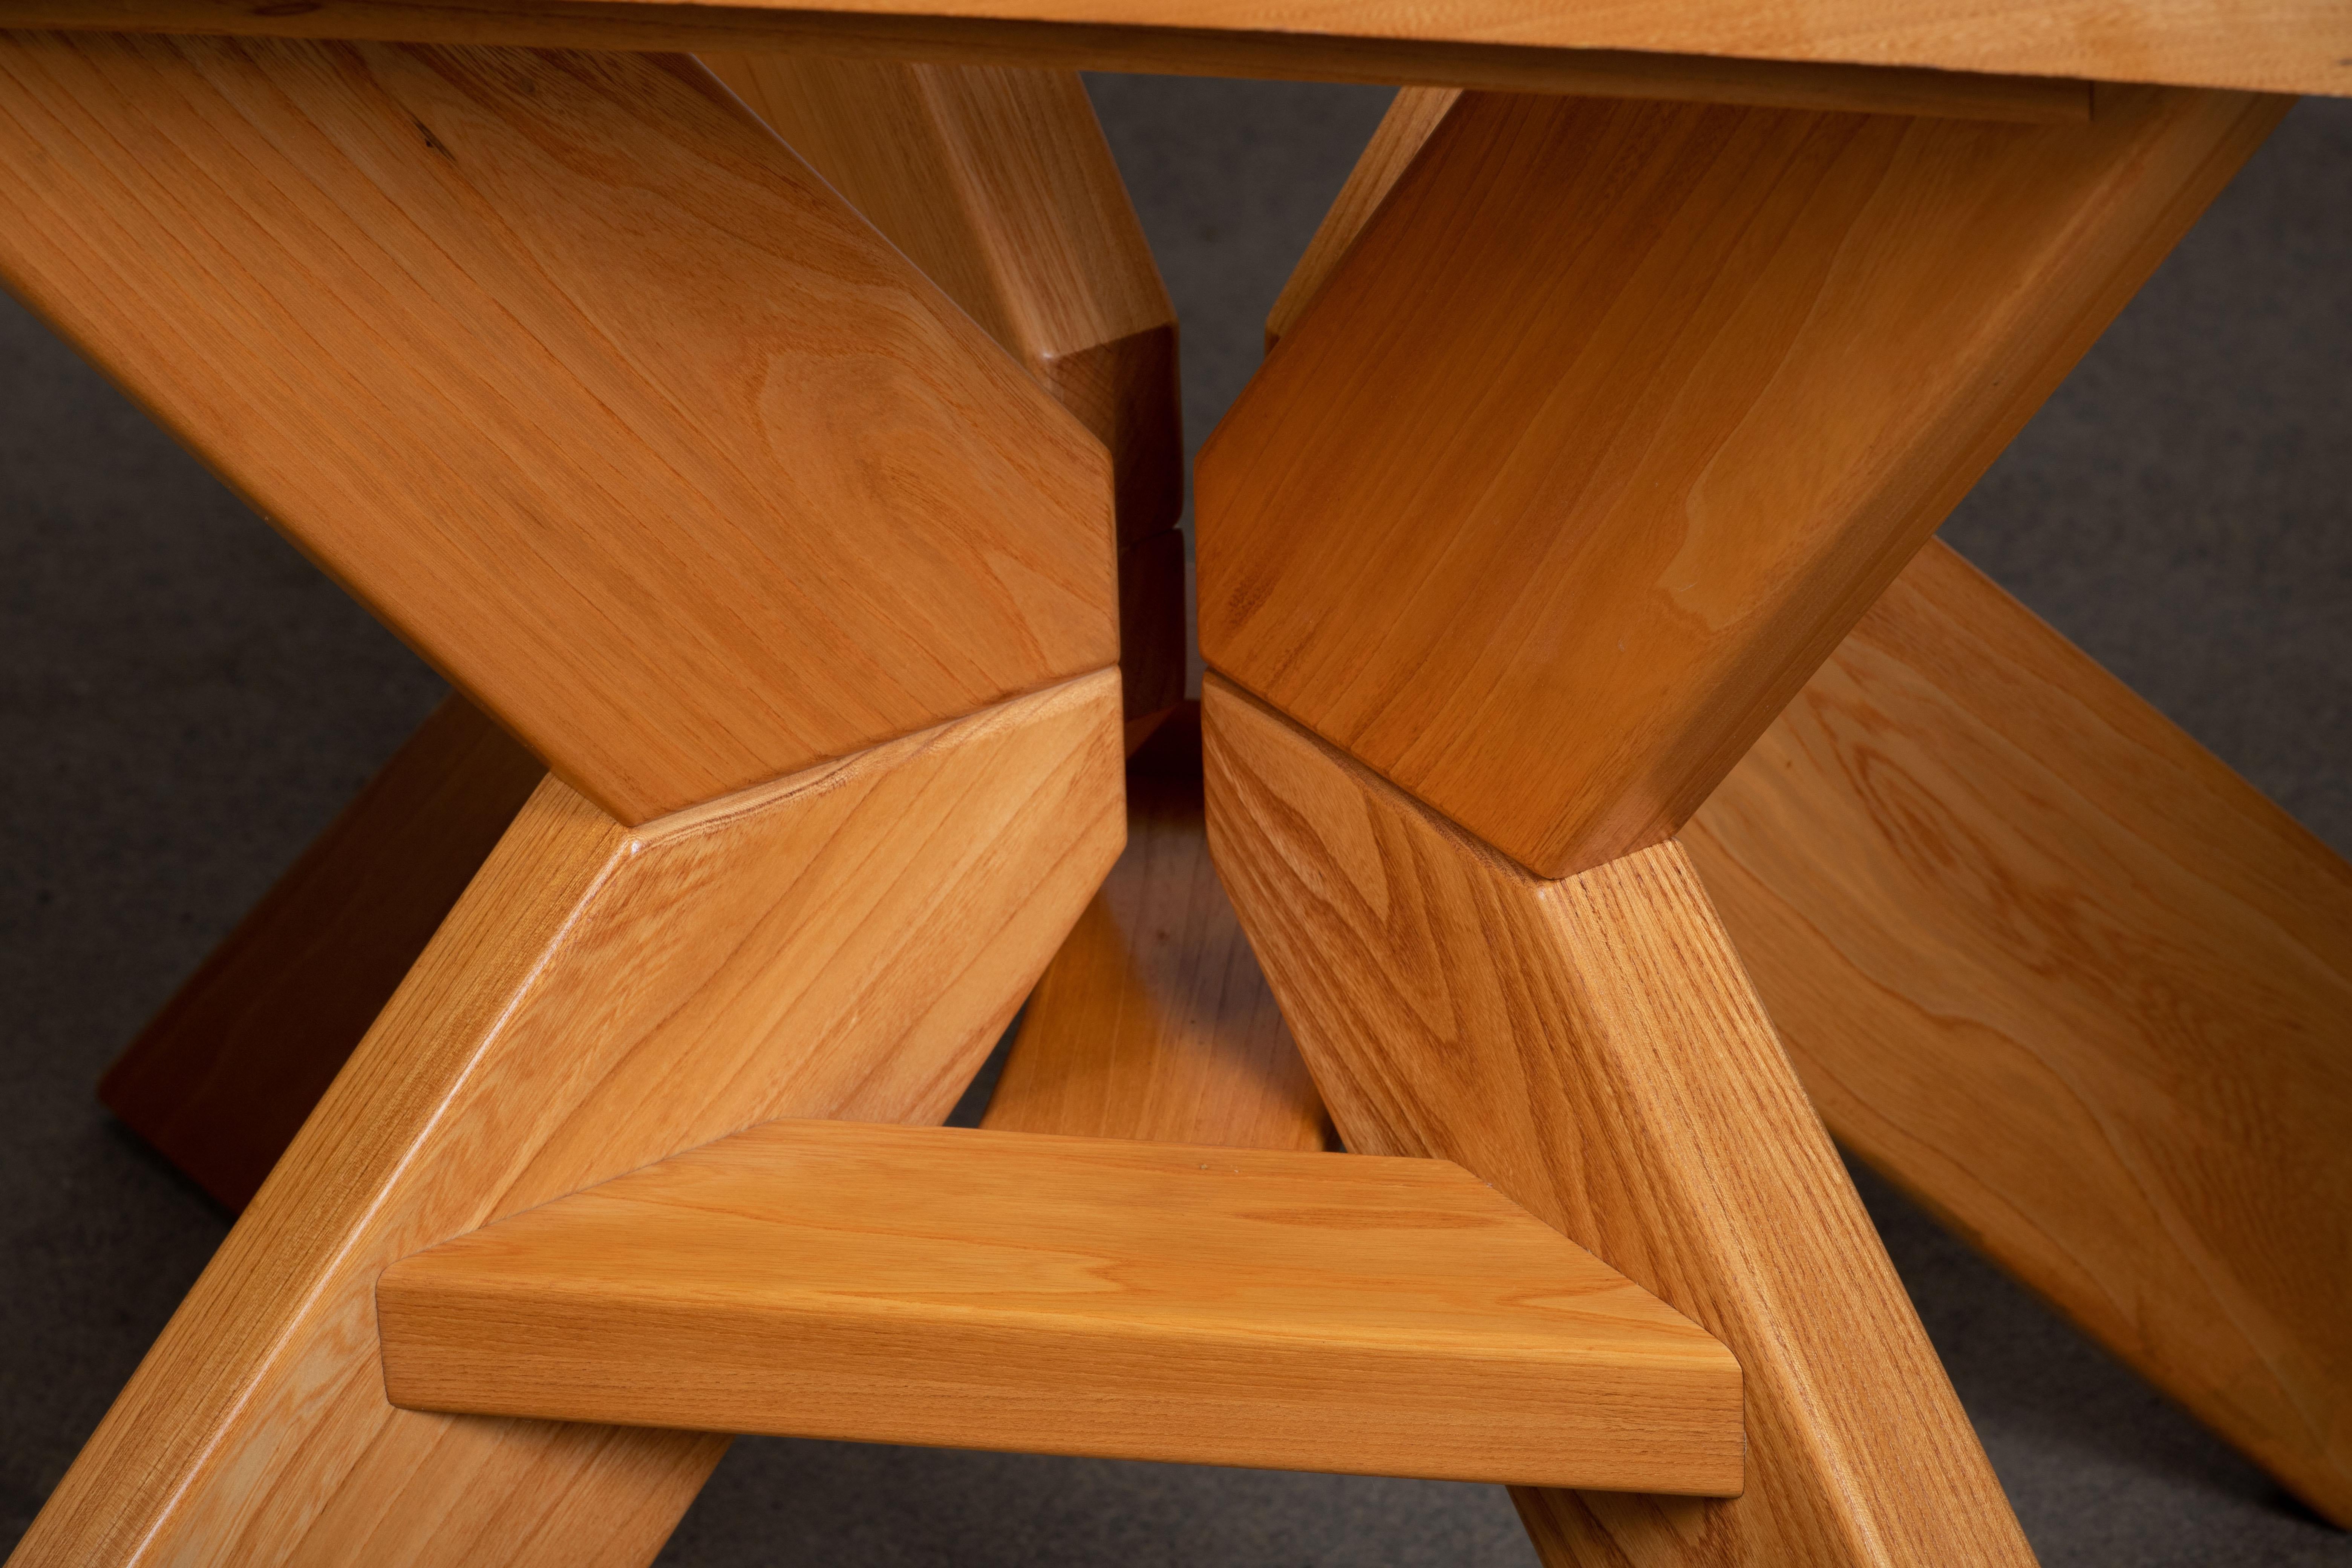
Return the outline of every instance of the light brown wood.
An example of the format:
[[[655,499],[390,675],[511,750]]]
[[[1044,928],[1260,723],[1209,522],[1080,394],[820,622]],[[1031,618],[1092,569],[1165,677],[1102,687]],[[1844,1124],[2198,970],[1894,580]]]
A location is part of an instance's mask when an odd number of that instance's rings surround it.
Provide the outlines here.
[[[1112,450],[1124,533],[1137,518],[1172,525],[1182,501],[1172,312],[1087,102],[1075,79],[1027,71],[888,67],[929,85],[922,91],[825,97],[814,136],[797,148],[980,321]],[[231,1209],[247,1203],[544,770],[461,698],[453,696],[138,1039],[100,1086],[102,1100]],[[1181,539],[1156,531],[1120,552],[1121,658],[1129,717],[1150,717],[1181,700],[1184,641]],[[900,168],[868,169],[857,162],[875,144],[901,150]],[[709,61],[744,93],[750,61]],[[760,68],[770,81],[797,82],[790,62]],[[907,200],[889,182],[892,175],[936,203]],[[941,227],[935,206],[977,215]]]
[[[2352,1110],[2352,910],[2342,861],[1951,552],[1931,541],[1691,821],[1682,836],[1832,1131],[2330,1518],[2352,1522],[2352,1352],[2336,1325],[2352,1289],[2352,1234],[2319,1241],[2291,1217],[2314,1208],[2352,1209],[2352,1165],[2333,1152]],[[1402,91],[1268,319],[1269,343],[1300,316],[1455,94]]]
[[[1736,1492],[1741,1480],[1740,1370],[1714,1339],[1456,1166],[1435,1162],[786,1120],[763,1125],[456,1239],[392,1266],[377,1288],[387,1390],[402,1407],[971,1447],[1454,1479],[1540,1480],[1705,1495]]]
[[[0,42],[0,270],[24,298],[246,497],[576,788],[625,822],[639,822],[1112,662],[1117,656],[1108,473],[1101,448],[706,71],[686,59],[286,42],[14,35]]]
[[[1697,880],[1676,845],[1659,845],[1564,881],[1540,881],[1214,677],[1203,695],[1210,844],[1242,920],[1349,1149],[1453,1159],[1721,1338],[1743,1366],[1750,1447],[1745,1496],[1698,1509],[1638,1498],[1537,1494],[1522,1500],[1539,1550],[1553,1563],[2030,1563],[2032,1557],[1936,1356]]]
[[[2189,17],[2168,46],[2165,18],[2152,9],[2116,30],[2144,40],[2138,48],[2049,51],[2049,63],[2012,30],[1994,41],[2025,64],[1980,64],[1981,50],[1955,49],[1957,69],[1906,64],[1881,50],[1860,50],[1861,66],[1841,63],[1839,50],[1788,35],[1739,37],[1716,15],[1681,30],[1682,44],[1583,42],[1582,14],[1541,7],[1503,26],[1460,7],[1381,15],[1358,3],[1300,26],[1290,18],[1238,12],[1219,17],[1176,0],[1081,0],[1045,14],[977,5],[932,10],[894,4],[820,7],[646,0],[321,0],[256,7],[236,0],[0,0],[0,26],[661,51],[782,53],[1008,67],[1396,83],[2042,121],[2084,118],[2083,76],[2292,91],[2346,92],[2351,77],[2328,60],[2324,0],[2303,0],[2265,34],[2240,28],[2222,50],[2202,47],[2212,31]]]
[[[2352,867],[1940,543],[1917,556],[1682,836],[1832,1131],[2330,1518],[2352,1525],[2352,1226],[2321,1217],[2352,1215]]]
[[[1400,88],[1269,311],[1265,328],[1266,351],[1270,353],[1282,335],[1294,326],[1345,257],[1370,217],[1463,94],[1456,88]]]
[[[1128,846],[1033,992],[982,1124],[993,1130],[1299,1151],[1322,1151],[1329,1142],[1325,1110],[1209,858],[1203,817],[1198,703],[1186,703],[1128,763]]]
[[[135,1038],[100,1082],[100,1100],[210,1194],[232,1211],[243,1209],[541,779],[542,765],[460,697],[446,699]]]
[[[1558,877],[1662,840],[1706,797],[2275,122],[2284,100],[2118,88],[2089,127],[2016,128],[1839,115],[1464,95],[1213,434],[1197,467],[1200,636],[1206,662],[1535,870]]]
[[[753,1123],[784,1115],[924,1121],[944,1117],[1114,858],[1122,838],[1118,676],[1108,669],[632,832],[551,779],[534,795],[256,1198],[23,1541],[16,1564],[275,1564],[414,1560],[436,1537],[511,1564],[647,1562],[718,1453],[709,1438],[482,1425],[386,1406],[374,1347],[374,1278],[398,1258]]]
[[[707,54],[703,61],[1110,449],[1123,544],[1174,525],[1181,510],[1183,479],[1174,311],[1083,86],[1076,73],[779,54]]]
[[[1093,433],[1111,454],[1119,563],[1120,653],[1129,721],[1142,721],[1181,700],[1185,643],[1181,553],[1171,578],[1160,533],[1176,526],[1183,506],[1183,463],[1175,313],[1083,86],[1074,72],[782,55],[706,54],[703,61]]]

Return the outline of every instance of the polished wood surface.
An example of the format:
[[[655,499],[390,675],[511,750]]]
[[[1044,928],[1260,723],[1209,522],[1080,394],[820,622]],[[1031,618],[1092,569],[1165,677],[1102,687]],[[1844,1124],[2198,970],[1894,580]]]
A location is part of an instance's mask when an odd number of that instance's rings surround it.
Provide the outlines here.
[[[1123,530],[1158,529],[1120,551],[1121,665],[1129,718],[1156,715],[1181,700],[1184,644],[1182,540],[1168,529],[1181,509],[1181,431],[1175,402],[1174,317],[1087,100],[1075,79],[1044,73],[895,66],[924,89],[819,96],[817,109],[797,98],[796,148],[1008,349],[1111,449]],[[461,698],[452,697],[189,983],[101,1083],[101,1099],[184,1172],[233,1210],[247,1202],[544,771]],[[898,179],[968,220],[916,222],[932,207],[893,196]],[[738,92],[757,92],[751,60],[709,60]],[[762,80],[793,86],[816,62],[758,62]],[[898,161],[877,171],[856,162],[874,144],[898,150]]]
[[[106,1106],[223,1205],[239,1211],[249,1200],[541,779],[545,769],[462,698],[447,698],[149,1023],[99,1083]]]
[[[2352,1163],[2330,1154],[2336,1130],[2352,1124],[2351,914],[2342,862],[1944,546],[1928,544],[1682,833],[1811,1094],[1833,1132],[2328,1517],[2352,1523],[2352,1439],[2332,1415],[2352,1405],[2352,1368],[2335,1322],[2352,1290],[2352,1237],[2316,1246],[2295,1217],[2312,1202],[2352,1210]],[[1270,342],[1303,312],[1455,93],[1401,91],[1268,319]],[[2256,909],[2237,921],[2213,917],[2250,900]]]
[[[213,39],[12,35],[0,42],[0,268],[21,297],[568,783],[625,822],[640,822],[1115,661],[1108,465],[1099,446],[698,65],[677,58]]]
[[[1204,1463],[1573,1484],[1717,1496],[1741,1485],[1740,1374],[1729,1352],[1694,1325],[1456,1166],[1443,1162],[789,1121],[772,1122],[504,1221],[393,1265],[377,1287],[387,1394],[405,1408]]]
[[[708,54],[705,63],[1106,446],[1111,457],[1118,539],[1120,647],[1129,720],[1143,721],[1181,700],[1185,643],[1181,544],[1170,535],[1182,510],[1184,479],[1176,316],[1083,85],[1075,73],[802,55]],[[1171,543],[1180,552],[1172,579],[1165,561]]]
[[[1108,669],[633,831],[551,779],[536,792],[247,1210],[24,1539],[15,1563],[331,1563],[493,1557],[508,1564],[648,1561],[718,1454],[701,1436],[506,1426],[393,1410],[383,1402],[373,1302],[376,1275],[399,1258],[761,1121],[787,1115],[923,1122],[945,1117],[1116,856],[1123,837],[1117,674]]]
[[[1158,13],[1011,15],[885,5],[816,8],[701,0],[305,0],[296,5],[254,6],[238,0],[0,0],[0,27],[205,34],[642,51],[688,50],[913,60],[975,66],[1400,83],[2021,121],[2082,120],[2084,76],[2300,91],[2352,91],[2313,49],[2325,26],[2294,15],[2256,40],[2241,32],[2230,60],[2197,62],[2194,49],[2143,51],[2126,67],[2105,70],[2054,64],[1909,64],[1875,53],[1856,66],[1794,42],[1784,49],[1744,47],[1700,26],[1684,45],[1579,43],[1574,22],[1555,13],[1521,18],[1536,26],[1502,31],[1458,9],[1382,17],[1364,8],[1326,15],[1303,26],[1269,16],[1218,18],[1172,0],[1154,0]],[[2296,0],[2317,16],[2322,0]]]
[[[1268,315],[1265,327],[1265,349],[1270,353],[1280,338],[1295,325],[1348,253],[1379,206],[1463,94],[1456,88],[1400,88],[1285,284]]]
[[[1101,441],[1113,454],[1121,543],[1174,526],[1181,509],[1183,477],[1173,310],[1080,79],[1073,73],[785,54],[703,56],[703,61]]]
[[[1350,1150],[1453,1159],[1716,1334],[1741,1361],[1750,1445],[1744,1497],[1699,1508],[1626,1494],[1539,1492],[1520,1501],[1548,1563],[2030,1563],[2032,1556],[1916,1317],[1696,878],[1675,844],[1660,845],[1565,881],[1539,880],[1214,677],[1204,693],[1209,833],[1221,874]]]
[[[2352,868],[2087,658],[1939,543],[1915,560],[1683,834],[1821,1113],[1837,1136],[2331,1519],[2352,1525],[2352,1226],[2318,1221],[2352,1211]]]
[[[1297,1151],[1323,1150],[1330,1140],[1324,1109],[1209,858],[1203,816],[1199,704],[1187,703],[1160,726],[1128,765],[1129,829],[1126,848],[1032,994],[982,1123],[988,1129]]]
[[[2090,126],[2014,128],[1850,116],[1465,95],[1212,436],[1197,469],[1200,634],[1206,662],[1539,873],[1561,876],[1664,839],[1712,790],[2277,120],[2284,100],[2115,89]]]

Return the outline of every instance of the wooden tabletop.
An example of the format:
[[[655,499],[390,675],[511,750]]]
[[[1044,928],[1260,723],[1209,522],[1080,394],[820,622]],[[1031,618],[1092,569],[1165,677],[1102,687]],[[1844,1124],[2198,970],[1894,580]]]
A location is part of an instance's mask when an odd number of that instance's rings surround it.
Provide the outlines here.
[[[1945,99],[1961,114],[2053,119],[2047,79],[2151,82],[2337,95],[2352,94],[2352,5],[2330,0],[827,0],[822,7],[760,0],[0,0],[0,25],[634,48],[761,48],[1179,73],[1405,82],[1556,91],[1628,91],[1663,79],[1690,79],[1689,96],[1799,102],[1811,86],[1846,105],[1876,93],[1889,110],[1931,111]]]

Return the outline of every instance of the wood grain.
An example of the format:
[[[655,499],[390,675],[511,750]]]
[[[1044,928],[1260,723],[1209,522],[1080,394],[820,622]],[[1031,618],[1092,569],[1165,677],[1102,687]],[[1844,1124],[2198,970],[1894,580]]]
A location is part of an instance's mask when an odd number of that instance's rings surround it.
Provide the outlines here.
[[[690,1435],[504,1426],[393,1410],[383,1398],[373,1302],[375,1276],[396,1258],[753,1123],[784,1115],[921,1121],[944,1118],[1115,857],[1122,838],[1118,678],[1108,669],[632,832],[552,779],[536,792],[253,1202],[24,1539],[16,1564],[283,1564],[414,1560],[434,1541],[455,1552],[477,1531],[508,1563],[646,1563],[718,1456],[714,1440]]]
[[[1782,1034],[1811,1097],[1836,1135],[2328,1517],[2352,1524],[2352,1365],[2335,1321],[2352,1289],[2352,1234],[2319,1246],[2294,1217],[2310,1205],[2352,1211],[2352,1164],[2331,1152],[2352,1115],[2352,921],[2343,862],[1951,552],[1931,541],[1681,834]],[[1402,91],[1268,319],[1269,342],[1297,320],[1456,93]]]
[[[640,822],[1112,662],[1116,656],[1108,481],[1100,447],[708,73],[686,59],[287,42],[14,35],[0,42],[0,269],[21,296],[260,510],[583,794],[625,822]]]
[[[1183,478],[1174,311],[1081,81],[1076,73],[785,54],[703,56],[706,63],[842,195],[1103,442],[1112,454],[1122,544],[1175,525],[1181,510]]]
[[[1267,353],[1297,323],[1428,139],[1464,95],[1457,88],[1400,88],[1270,310],[1264,330]]]
[[[461,698],[447,698],[149,1023],[102,1078],[98,1093],[109,1109],[233,1213],[245,1206],[542,776],[541,764]]]
[[[1453,1159],[1718,1336],[1741,1361],[1750,1445],[1745,1496],[1700,1507],[1633,1497],[1543,1491],[1520,1500],[1538,1548],[1550,1563],[2031,1563],[2031,1553],[1903,1290],[1689,864],[1670,842],[1562,881],[1540,881],[1219,679],[1204,693],[1209,837],[1221,874],[1350,1150]]]
[[[794,122],[817,133],[797,150],[1022,361],[1024,369],[1111,447],[1123,531],[1137,518],[1172,524],[1182,501],[1172,312],[1081,87],[1046,73],[890,66],[928,84],[922,92],[834,95]],[[243,1207],[544,771],[460,696],[444,705],[134,1043],[100,1087],[102,1100],[224,1205]],[[1155,714],[1181,700],[1184,642],[1181,541],[1163,531],[1120,551],[1121,659],[1129,719]],[[758,91],[748,59],[708,61],[740,92]],[[763,79],[793,86],[816,63],[762,64]],[[875,143],[900,149],[899,165],[876,169],[857,161]],[[891,182],[973,219],[909,225],[935,209]]]
[[[1940,543],[1917,556],[1682,836],[1832,1131],[2328,1517],[2352,1526],[2352,1226],[2315,1218],[2352,1213],[2352,867]]]
[[[1121,643],[1129,721],[1140,722],[1181,700],[1185,650],[1181,563],[1169,575],[1163,534],[1182,513],[1184,474],[1175,312],[1083,86],[1075,73],[797,55],[709,54],[705,63],[1104,444],[1112,458]]]
[[[1445,1163],[784,1120],[762,1125],[396,1262],[377,1287],[386,1388],[406,1408],[1013,1450],[1453,1479],[1542,1480],[1708,1495],[1738,1491],[1741,1477],[1740,1370],[1720,1343],[1459,1168]]]
[[[1032,994],[982,1124],[992,1130],[1296,1151],[1322,1151],[1330,1142],[1325,1110],[1209,858],[1203,816],[1199,705],[1188,702],[1158,729],[1127,766],[1128,846]]]
[[[2090,126],[2019,128],[1854,116],[1467,95],[1454,108],[1211,438],[1197,467],[1200,630],[1206,662],[1535,870],[1559,876],[1666,837],[1728,771],[2276,121],[2283,100],[2118,88]]]
[[[2037,48],[2043,12],[2028,39],[2007,21],[1977,36],[1992,48],[1953,48],[1950,62],[1906,63],[1898,51],[1818,44],[1796,31],[1752,30],[1756,16],[1721,0],[1676,43],[1608,43],[1579,24],[1592,13],[1537,6],[1502,25],[1472,10],[1351,5],[1312,16],[1206,13],[1179,0],[1068,0],[1051,10],[878,4],[820,8],[696,0],[341,0],[254,7],[244,0],[0,0],[0,26],[652,51],[765,52],[1009,67],[1393,83],[2039,121],[2084,118],[2084,76],[2288,91],[2344,92],[2352,78],[2330,57],[2332,20],[2322,0],[2297,0],[2272,28],[2219,31],[2205,16],[2170,17],[2178,0],[2142,0],[2139,12],[2104,12],[2112,37],[2135,40],[2120,48]]]

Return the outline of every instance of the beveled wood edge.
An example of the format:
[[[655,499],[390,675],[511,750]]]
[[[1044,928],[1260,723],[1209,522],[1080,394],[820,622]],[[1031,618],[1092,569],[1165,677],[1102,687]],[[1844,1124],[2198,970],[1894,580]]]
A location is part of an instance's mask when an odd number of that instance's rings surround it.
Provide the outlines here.
[[[791,1116],[768,1120],[401,1257],[374,1276],[385,1399],[403,1410],[992,1450],[1734,1498],[1746,1484],[1745,1371],[1722,1340],[1453,1160]],[[1322,1300],[1298,1318],[1207,1319],[1164,1280],[1139,1283],[1146,1311],[1128,1316],[960,1301],[976,1272],[1012,1279],[988,1258],[1013,1245],[1066,1246],[1034,1220],[1059,1184],[1106,1175],[1154,1184],[1183,1237],[1204,1226],[1230,1244],[1209,1251],[1127,1216],[1092,1239],[1108,1256],[1181,1276],[1217,1264],[1208,1293],[1222,1296],[1277,1258],[1272,1230],[1311,1224],[1367,1265],[1346,1293],[1383,1300],[1394,1248],[1428,1225],[1374,1220],[1433,1202],[1442,1215],[1492,1226],[1466,1244],[1484,1259],[1491,1241],[1538,1237],[1549,1254],[1531,1271],[1521,1244],[1502,1248],[1517,1267],[1483,1277],[1517,1286],[1555,1279],[1581,1318],[1465,1331],[1400,1339],[1387,1323],[1360,1330]],[[946,1247],[947,1300],[894,1283],[902,1271],[772,1289],[709,1223],[780,1224],[769,1202],[913,1247]],[[984,1178],[975,1228],[943,1237],[887,1204],[875,1218],[859,1188],[972,1190],[961,1176],[994,1168],[1029,1175],[1018,1199]],[[1249,1365],[1289,1386],[1256,1390],[1265,1403],[1307,1410],[1326,1357],[1350,1363],[1349,1376],[1321,1373],[1324,1395],[1394,1387],[1387,1424],[1286,1422],[1251,1408]],[[627,1374],[684,1339],[749,1354],[761,1371],[716,1388],[696,1386],[704,1355],[683,1353],[674,1379]],[[1564,1394],[1487,1425],[1517,1370]],[[1206,1411],[1189,1422],[1167,1411],[1166,1362],[1199,1361],[1180,1401]],[[906,1377],[903,1350],[917,1342],[946,1351],[929,1376]],[[1448,1364],[1473,1390],[1436,1394],[1412,1381]],[[789,1366],[765,1353],[798,1327],[811,1335]],[[1266,1184],[1297,1205],[1270,1227]],[[984,1363],[990,1370],[962,1398],[940,1396]],[[1663,1425],[1635,1420],[1645,1393],[1658,1403]],[[1385,1426],[1437,1428],[1421,1442]]]
[[[2080,79],[1954,70],[1920,67],[1273,31],[822,10],[690,0],[0,0],[0,27],[222,35],[623,50],[798,51],[971,64],[1479,89],[1521,92],[1664,99],[2038,123],[2085,121],[2092,112],[2090,85]]]

